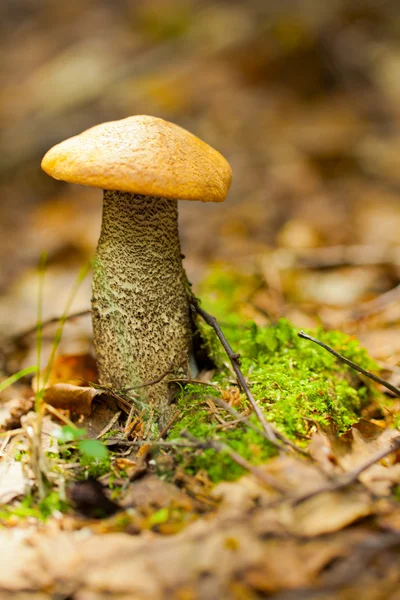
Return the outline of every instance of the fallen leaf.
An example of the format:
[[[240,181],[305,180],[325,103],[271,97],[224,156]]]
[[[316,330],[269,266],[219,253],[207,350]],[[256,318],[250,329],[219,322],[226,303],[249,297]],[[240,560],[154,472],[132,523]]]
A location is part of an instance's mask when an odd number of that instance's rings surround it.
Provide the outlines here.
[[[199,504],[176,486],[161,479],[155,475],[148,475],[130,484],[120,501],[122,506],[126,507],[133,507],[146,510],[150,508],[154,509],[168,507],[172,506],[181,508],[188,511],[194,510],[194,506]]]
[[[94,398],[102,393],[102,391],[91,387],[78,387],[78,386],[66,383],[58,383],[46,389],[44,395],[44,401],[54,407],[61,409],[67,409],[75,413],[86,415],[90,415],[92,402]]]
[[[48,379],[46,383],[46,387],[50,387],[56,384],[62,383],[77,386],[86,386],[90,383],[96,383],[98,379],[96,363],[95,359],[90,355],[86,354],[70,355],[67,354],[56,357],[53,362]],[[37,378],[35,377],[32,383],[33,389],[37,390]],[[42,381],[46,373],[46,368],[40,373],[40,380]]]
[[[352,488],[335,491],[323,492],[299,504],[284,503],[274,515],[284,530],[293,534],[306,537],[313,537],[338,531],[359,520],[376,512],[376,508],[368,492],[364,489]]]
[[[17,397],[7,402],[1,406],[1,414],[0,418],[1,424],[0,426],[2,430],[12,430],[21,427],[21,417],[29,412],[34,407],[34,399],[32,398]]]
[[[3,458],[0,464],[0,504],[6,504],[16,498],[25,494],[27,482],[24,476],[22,463],[8,458]]]
[[[325,440],[330,446],[336,462],[343,472],[348,472],[356,469],[385,450],[390,450],[393,440],[399,437],[399,431],[390,428],[384,429],[370,421],[362,420],[345,434],[338,437],[329,432]],[[359,479],[368,489],[378,495],[389,495],[393,484],[400,484],[400,464],[398,460],[399,452],[392,452],[360,474]]]

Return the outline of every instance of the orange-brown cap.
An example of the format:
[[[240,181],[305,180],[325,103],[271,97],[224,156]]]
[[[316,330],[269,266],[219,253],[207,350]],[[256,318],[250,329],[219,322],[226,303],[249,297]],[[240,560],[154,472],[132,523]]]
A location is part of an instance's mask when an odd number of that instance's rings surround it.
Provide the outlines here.
[[[225,199],[231,183],[231,169],[228,163],[220,153],[195,136],[179,126],[159,118],[148,116],[133,116],[121,120],[108,122],[93,127],[56,145],[47,152],[42,161],[42,168],[49,175],[58,180],[110,190],[116,190],[150,196],[210,202],[219,202]]]

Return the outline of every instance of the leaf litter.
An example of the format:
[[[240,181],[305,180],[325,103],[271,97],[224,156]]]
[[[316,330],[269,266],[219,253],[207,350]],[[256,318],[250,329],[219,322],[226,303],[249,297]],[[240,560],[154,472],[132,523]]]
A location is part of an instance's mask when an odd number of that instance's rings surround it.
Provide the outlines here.
[[[400,547],[400,529],[397,501],[392,492],[400,483],[396,451],[391,453],[392,444],[398,437],[396,430],[361,419],[347,432],[340,434],[333,424],[315,428],[308,446],[309,457],[281,451],[258,468],[278,486],[269,486],[263,478],[252,472],[236,480],[212,485],[206,473],[185,474],[165,448],[147,456],[142,477],[135,480],[132,476],[140,459],[141,452],[134,439],[125,456],[114,455],[103,476],[87,474],[83,481],[69,482],[67,496],[76,513],[71,508],[64,514],[58,510],[38,529],[34,509],[27,523],[11,500],[26,495],[26,462],[9,462],[0,481],[1,491],[4,495],[0,547],[7,557],[8,572],[0,575],[3,588],[16,592],[41,592],[50,587],[56,595],[66,589],[77,597],[101,597],[108,594],[141,598],[188,597],[258,597],[263,594],[280,594],[289,589],[329,590],[325,575],[358,556],[373,535],[389,557],[390,566]],[[72,417],[81,429],[99,412],[101,423],[105,423],[104,402],[79,403],[79,393],[63,404],[60,414],[67,421]],[[70,388],[85,389],[75,385],[88,379],[76,375],[76,359],[60,356],[49,380],[51,390],[64,378]],[[388,454],[347,484],[332,489],[332,483],[383,452]],[[240,411],[241,404],[235,387],[230,386],[223,395],[226,402]],[[112,435],[123,440],[123,423],[115,421]],[[391,570],[379,565],[376,569],[391,582]],[[48,415],[43,433],[55,424]],[[173,479],[167,482],[163,474],[173,468]],[[391,544],[384,546],[388,530],[394,537]],[[378,555],[370,550],[372,565]],[[92,429],[89,434],[95,438],[99,432]],[[215,405],[211,403],[208,408],[215,413]],[[18,464],[14,474],[8,470]],[[24,561],[12,559],[24,555]],[[363,585],[361,573],[357,585]]]
[[[8,402],[10,415],[3,427],[5,457],[0,475],[1,509],[0,549],[7,557],[9,568],[0,580],[5,590],[38,593],[50,588],[58,595],[63,589],[76,596],[133,595],[138,598],[191,597],[258,597],[263,594],[276,595],[291,589],[328,590],[327,577],[362,553],[374,535],[392,564],[397,557],[399,528],[396,488],[400,488],[398,453],[392,450],[399,433],[385,424],[383,413],[393,422],[393,414],[379,405],[385,397],[372,394],[367,408],[381,418],[358,418],[351,428],[343,432],[343,419],[310,419],[305,440],[283,437],[273,423],[257,423],[244,400],[254,377],[265,394],[260,372],[247,372],[241,392],[228,368],[222,380],[217,371],[199,379],[195,394],[203,393],[205,414],[216,423],[212,438],[199,438],[190,433],[191,421],[187,421],[188,431],[177,429],[174,421],[162,436],[152,437],[146,411],[123,391],[106,390],[98,387],[94,361],[87,355],[59,355],[40,377],[47,377],[43,400],[46,413],[42,429],[42,455],[45,459],[44,475],[54,484],[58,494],[39,509],[33,500],[27,502],[27,489],[34,488],[35,471],[31,469],[32,449],[25,437],[36,414],[32,412],[34,400],[27,391]],[[218,463],[229,449],[218,440],[233,431],[260,430],[274,451],[255,466],[231,454],[248,473],[214,485],[207,469],[188,470],[175,456],[180,444],[186,446],[191,456],[214,451],[213,461]],[[262,338],[261,330],[250,344],[270,344],[269,351],[283,352],[296,347],[291,331],[285,323],[275,329],[278,345],[273,336]],[[101,455],[88,453],[88,446],[99,437],[112,452]],[[379,576],[391,581],[391,570],[380,566]],[[366,385],[355,376],[346,375],[353,386]],[[229,356],[244,378],[237,355]],[[27,559],[13,563],[13,551]],[[278,396],[283,393],[284,380],[278,385]],[[373,564],[378,553],[368,550]],[[32,380],[32,390],[38,389],[37,380]],[[356,585],[362,585],[361,574]],[[361,469],[370,460],[369,468]]]

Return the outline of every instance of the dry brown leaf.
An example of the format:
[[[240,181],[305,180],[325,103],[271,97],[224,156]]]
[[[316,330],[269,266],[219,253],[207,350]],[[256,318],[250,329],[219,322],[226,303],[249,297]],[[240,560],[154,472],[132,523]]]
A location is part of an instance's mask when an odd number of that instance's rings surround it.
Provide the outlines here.
[[[239,518],[242,514],[258,505],[265,508],[257,517],[257,525],[265,535],[278,532],[310,537],[337,531],[362,518],[375,513],[378,509],[372,500],[369,491],[360,487],[347,487],[334,491],[325,491],[298,503],[296,499],[321,489],[331,481],[315,465],[286,456],[279,456],[262,467],[269,473],[292,490],[289,498],[280,500],[278,495],[269,491],[252,474],[232,483],[222,482],[213,490],[212,495],[221,501],[221,509],[226,514]]]
[[[101,391],[87,385],[88,383],[97,381],[97,374],[96,363],[93,357],[87,354],[80,355],[61,355],[54,360],[46,386],[44,397],[44,401],[58,409],[66,409],[79,414],[86,415],[90,415],[92,402],[95,396],[101,394]],[[34,390],[36,390],[38,385],[37,378],[34,378],[32,384]],[[46,371],[45,369],[40,375],[40,381],[44,378]]]
[[[296,505],[288,503],[283,504],[277,511],[273,511],[272,515],[286,531],[298,536],[311,537],[338,531],[352,523],[375,512],[376,508],[369,494],[365,489],[350,488],[336,491],[324,492]]]
[[[311,440],[308,446],[308,450],[313,459],[323,468],[324,472],[329,473],[333,472],[335,470],[336,460],[334,453],[333,453],[331,444],[327,435],[318,430],[316,433],[312,434]]]
[[[67,409],[72,412],[84,415],[90,415],[92,402],[94,398],[102,393],[102,391],[91,387],[78,387],[78,386],[66,383],[58,383],[46,389],[44,395],[44,401],[54,407],[60,409]]]
[[[176,486],[161,479],[154,475],[148,475],[130,484],[120,502],[123,507],[135,507],[141,509],[147,509],[151,508],[156,509],[172,506],[181,508],[188,511],[194,510],[196,502]]]
[[[331,431],[327,431],[327,435],[319,433],[320,447],[323,443],[326,448],[330,447],[332,455],[342,472],[349,472],[359,467],[382,451],[389,450],[393,441],[400,435],[399,431],[392,429],[384,429],[370,421],[362,420],[342,436],[338,437]],[[398,452],[393,452],[360,474],[359,478],[370,490],[379,495],[388,495],[392,486],[400,483],[400,463],[398,463]],[[325,463],[318,454],[313,455],[323,467]]]
[[[333,561],[345,557],[350,547],[366,537],[366,532],[355,529],[328,539],[309,540],[262,536],[250,512],[246,521],[228,519],[221,513],[210,519],[195,522],[175,536],[161,537],[148,531],[138,536],[132,536],[121,533],[110,533],[106,536],[91,533],[90,529],[72,532],[57,531],[55,535],[33,534],[27,539],[14,540],[7,532],[0,532],[0,582],[1,590],[26,591],[39,591],[51,588],[53,595],[69,593],[73,597],[101,597],[107,595],[154,600],[179,597],[175,591],[191,588],[197,600],[207,600],[211,598],[238,599],[230,592],[234,583],[240,581],[251,591],[271,592],[313,584],[321,571]],[[1,568],[5,562],[8,568]],[[7,563],[8,555],[12,559]]]
[[[329,562],[345,554],[342,541],[332,540],[328,543],[318,540],[299,542],[292,540],[282,540],[276,544],[276,553],[269,553],[265,560],[243,573],[243,579],[258,591],[266,593],[284,589],[293,589],[300,586],[309,585],[318,575]]]
[[[50,374],[46,386],[47,388],[59,383],[69,384],[77,386],[86,386],[90,383],[96,383],[98,379],[96,363],[95,359],[89,354],[80,354],[74,355],[65,354],[55,358],[51,368]],[[36,389],[37,382],[36,377],[33,381],[33,389]],[[44,376],[46,369],[40,375],[41,380]]]
[[[11,459],[5,456],[0,463],[0,504],[6,504],[16,498],[25,494],[27,486],[27,482],[24,476],[22,463]]]
[[[0,428],[3,430],[10,430],[19,428],[21,425],[21,417],[29,412],[34,407],[34,398],[16,397],[0,406]]]

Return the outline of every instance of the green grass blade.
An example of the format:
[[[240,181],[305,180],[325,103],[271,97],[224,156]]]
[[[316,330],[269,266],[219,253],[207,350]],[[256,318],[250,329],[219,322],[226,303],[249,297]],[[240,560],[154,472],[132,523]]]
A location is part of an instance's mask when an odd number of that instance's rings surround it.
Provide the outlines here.
[[[43,396],[43,392],[48,382],[58,347],[60,343],[64,326],[70,312],[71,307],[80,286],[90,271],[92,264],[90,261],[80,271],[71,290],[66,303],[65,308],[61,317],[53,340],[51,353],[45,372],[43,380],[41,383],[41,389],[42,395],[39,391],[39,395]]]
[[[0,393],[20,379],[26,376],[37,372],[37,366],[32,366],[21,370],[0,383]]]
[[[39,262],[39,272],[38,295],[37,320],[36,327],[36,356],[37,368],[36,395],[39,393],[39,388],[40,384],[39,377],[41,369],[41,355],[42,349],[43,327],[43,307],[44,285],[44,280],[47,263],[47,253],[42,253]]]

